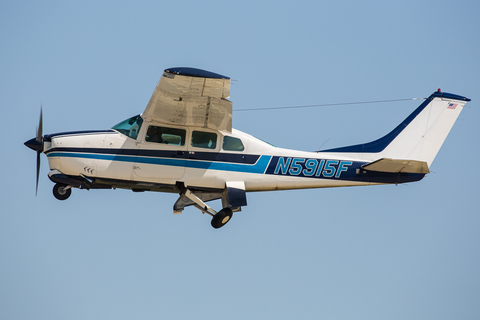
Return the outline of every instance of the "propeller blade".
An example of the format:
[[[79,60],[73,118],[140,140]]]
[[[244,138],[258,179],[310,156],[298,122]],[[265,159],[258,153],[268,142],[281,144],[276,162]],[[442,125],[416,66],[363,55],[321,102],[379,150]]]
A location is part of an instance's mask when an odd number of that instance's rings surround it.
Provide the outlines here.
[[[38,192],[39,175],[40,171],[40,158],[41,151],[37,151],[36,169],[36,196]]]
[[[37,134],[35,140],[30,140],[31,142],[35,141],[34,145],[28,147],[33,147],[36,151],[37,155],[36,166],[36,196],[38,192],[39,174],[40,172],[41,154],[43,151],[43,109],[42,104],[41,106],[40,115],[38,128],[37,129]]]
[[[43,116],[42,105],[41,107],[40,116],[36,139],[38,142],[42,142],[43,138]]]

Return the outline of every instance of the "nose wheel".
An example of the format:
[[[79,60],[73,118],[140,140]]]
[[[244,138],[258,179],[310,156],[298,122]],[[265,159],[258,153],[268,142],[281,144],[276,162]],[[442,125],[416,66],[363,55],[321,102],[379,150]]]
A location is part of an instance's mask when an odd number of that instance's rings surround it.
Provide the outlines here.
[[[54,185],[53,190],[53,194],[56,199],[61,200],[66,200],[71,194],[71,186],[68,186],[64,184],[63,184],[58,183]]]
[[[217,229],[220,228],[226,224],[232,217],[233,213],[231,209],[227,207],[226,207],[213,216],[211,223],[212,227]]]

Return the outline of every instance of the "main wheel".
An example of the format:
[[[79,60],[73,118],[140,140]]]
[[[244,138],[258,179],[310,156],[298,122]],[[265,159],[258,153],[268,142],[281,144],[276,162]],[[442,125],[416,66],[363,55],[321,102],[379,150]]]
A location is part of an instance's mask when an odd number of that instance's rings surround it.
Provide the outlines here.
[[[212,219],[211,223],[212,227],[217,229],[225,225],[232,217],[233,213],[231,209],[227,207],[217,213]]]
[[[65,188],[68,186],[64,184],[57,183],[53,188],[53,194],[57,200],[66,200],[71,194],[71,188]]]

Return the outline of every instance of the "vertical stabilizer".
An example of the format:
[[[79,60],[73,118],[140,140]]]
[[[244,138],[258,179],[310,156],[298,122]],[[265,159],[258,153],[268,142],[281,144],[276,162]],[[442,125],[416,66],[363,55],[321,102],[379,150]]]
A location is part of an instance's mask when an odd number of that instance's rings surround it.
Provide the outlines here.
[[[412,160],[426,162],[429,168],[464,106],[470,99],[465,97],[453,94],[437,91],[428,98],[411,114],[399,125],[388,134],[377,140],[368,143],[333,149],[325,150],[321,152],[332,152],[349,153],[374,154],[377,159],[383,158]]]

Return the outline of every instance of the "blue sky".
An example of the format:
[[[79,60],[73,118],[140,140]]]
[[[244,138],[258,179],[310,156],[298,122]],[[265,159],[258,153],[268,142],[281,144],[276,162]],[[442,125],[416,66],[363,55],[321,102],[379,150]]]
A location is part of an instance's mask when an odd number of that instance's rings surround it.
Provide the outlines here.
[[[420,319],[478,319],[480,315],[480,202],[477,188],[480,174],[474,166],[480,155],[479,134],[480,43],[478,39],[480,4],[474,1],[301,1],[276,3],[261,1],[178,1],[174,2],[18,1],[0,5],[0,103],[3,113],[4,146],[0,163],[4,177],[0,195],[0,318],[5,319]],[[420,182],[406,185],[254,193],[248,194],[248,204],[225,228],[213,230],[209,218],[191,207],[175,217],[171,211],[177,195],[156,193],[135,193],[124,190],[75,190],[67,201],[61,202],[53,198],[46,159],[43,155],[39,191],[35,198],[35,154],[22,144],[35,135],[41,104],[44,112],[44,133],[88,129],[104,129],[143,111],[164,69],[176,66],[197,67],[232,77],[231,99],[236,109],[425,97],[437,89],[471,97],[430,169],[433,173]],[[233,127],[282,147],[311,150],[368,142],[384,135],[415,109],[420,101],[233,113]]]

